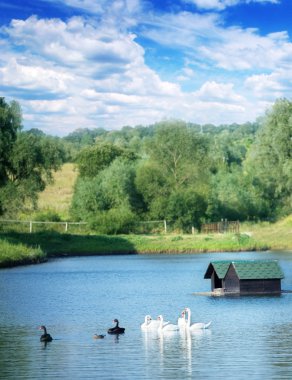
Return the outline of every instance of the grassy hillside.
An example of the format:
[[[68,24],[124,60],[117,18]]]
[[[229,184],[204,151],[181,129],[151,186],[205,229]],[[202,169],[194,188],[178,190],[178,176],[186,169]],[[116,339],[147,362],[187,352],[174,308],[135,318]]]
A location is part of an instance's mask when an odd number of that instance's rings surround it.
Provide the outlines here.
[[[77,177],[77,171],[74,164],[70,163],[67,163],[63,165],[62,169],[54,174],[54,183],[48,186],[39,196],[38,206],[40,211],[44,211],[51,210],[56,212],[60,215],[62,219],[67,220],[69,217],[68,211],[70,206],[73,193],[73,187]]]
[[[246,232],[250,234],[254,239],[260,243],[267,244],[271,249],[276,250],[292,250],[292,215],[283,219],[276,223],[271,223],[265,222],[254,224],[248,224],[246,223],[241,226],[241,232]]]

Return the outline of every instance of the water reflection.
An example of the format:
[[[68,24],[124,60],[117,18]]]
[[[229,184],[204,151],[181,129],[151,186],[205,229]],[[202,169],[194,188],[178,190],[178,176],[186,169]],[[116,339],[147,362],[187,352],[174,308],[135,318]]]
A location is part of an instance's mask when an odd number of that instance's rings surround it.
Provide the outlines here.
[[[173,378],[192,378],[193,372],[193,358],[200,349],[200,347],[211,335],[211,330],[199,330],[191,332],[187,329],[181,329],[178,331],[172,331],[164,332],[152,331],[142,332],[143,337],[145,360],[145,364],[147,368],[151,368],[151,366],[159,364],[159,371],[162,378],[172,379]]]
[[[271,329],[266,339],[267,343],[267,348],[269,360],[272,365],[274,369],[275,377],[283,379],[292,379],[292,355],[291,351],[292,339],[292,323],[288,323],[286,324],[282,324]]]

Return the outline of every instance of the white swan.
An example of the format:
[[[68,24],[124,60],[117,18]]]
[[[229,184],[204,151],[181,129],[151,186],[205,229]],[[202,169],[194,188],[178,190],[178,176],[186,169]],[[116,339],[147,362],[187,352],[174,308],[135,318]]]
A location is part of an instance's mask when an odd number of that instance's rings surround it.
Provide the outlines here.
[[[181,317],[178,317],[178,324],[179,328],[185,328],[186,326],[186,310],[184,309],[181,313]]]
[[[208,329],[211,324],[211,322],[207,323],[195,323],[191,324],[191,310],[188,308],[186,308],[187,317],[186,326],[190,331],[194,331],[200,329]]]
[[[144,330],[151,330],[155,329],[157,330],[160,324],[160,321],[156,320],[152,320],[151,316],[146,314],[144,323],[141,324],[141,329]]]
[[[158,329],[160,325],[160,320],[153,320],[151,316],[146,314],[144,323],[141,324],[141,329],[145,331],[154,331]],[[165,325],[169,323],[170,322],[163,322],[163,325]]]
[[[179,327],[180,326],[169,323],[165,324],[162,315],[160,315],[159,314],[158,319],[160,322],[159,329],[158,327],[158,332],[172,332],[180,330],[179,329]]]

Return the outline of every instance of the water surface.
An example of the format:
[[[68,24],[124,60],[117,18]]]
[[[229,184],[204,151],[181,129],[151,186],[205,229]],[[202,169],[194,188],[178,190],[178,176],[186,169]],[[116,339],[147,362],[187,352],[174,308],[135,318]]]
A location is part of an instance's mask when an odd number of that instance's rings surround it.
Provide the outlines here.
[[[285,276],[281,288],[292,291],[292,253],[236,253],[189,255],[149,255],[107,256],[57,259],[41,265],[20,267],[0,271],[0,378],[9,379],[207,379],[292,379],[292,294],[287,293],[277,296],[213,297],[194,295],[194,292],[210,291],[210,281],[202,279],[209,263],[216,259],[278,259]],[[140,325],[147,313],[156,318],[161,313],[165,319],[175,323],[181,310],[187,306],[191,307],[193,321],[204,322],[212,321],[211,329],[190,335],[185,333],[166,336],[141,332]],[[118,318],[126,333],[117,337],[108,335],[101,341],[92,338],[95,333],[104,334],[111,325],[113,318]],[[43,323],[55,340],[45,345],[38,340],[41,334],[37,327]]]

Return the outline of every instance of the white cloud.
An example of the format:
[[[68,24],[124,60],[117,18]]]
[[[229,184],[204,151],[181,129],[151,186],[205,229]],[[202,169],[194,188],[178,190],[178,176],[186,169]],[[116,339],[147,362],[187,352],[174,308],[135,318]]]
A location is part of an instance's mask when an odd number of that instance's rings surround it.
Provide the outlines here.
[[[223,10],[228,7],[233,6],[240,4],[259,3],[272,3],[276,4],[280,2],[280,0],[185,0],[185,2],[195,4],[198,8],[202,9],[211,10]]]
[[[198,65],[201,61],[205,64],[214,65],[225,70],[238,70],[267,69],[271,70],[283,64],[291,65],[292,61],[292,43],[290,42],[288,33],[284,31],[281,32],[268,34],[264,36],[260,35],[258,29],[245,29],[238,27],[225,27],[218,15],[210,14],[206,15],[194,14],[187,12],[182,12],[177,14],[167,14],[148,20],[149,28],[143,32],[146,37],[162,45],[173,48],[181,49],[188,58],[190,62]]]
[[[245,29],[238,27],[224,27],[221,18],[215,13],[199,14],[184,12],[159,15],[155,13],[139,14],[142,4],[137,0],[112,0],[112,9],[105,10],[108,1],[64,0],[67,5],[84,9],[90,8],[97,16],[93,18],[73,17],[65,21],[58,19],[40,19],[34,16],[24,20],[13,20],[9,26],[1,28],[0,41],[1,50],[0,65],[0,84],[8,96],[19,101],[23,108],[25,126],[29,128],[36,127],[53,134],[64,135],[79,127],[117,129],[125,125],[150,124],[165,118],[178,118],[199,123],[214,123],[243,122],[255,119],[276,96],[286,93],[292,82],[291,60],[292,46],[288,34],[284,31],[263,36],[255,29]],[[180,66],[175,62],[176,66],[161,76],[152,68],[146,56],[148,45],[141,46],[143,37],[176,52],[181,61]],[[210,6],[231,4],[232,1],[205,0]],[[142,23],[135,30],[137,37],[132,28],[138,22]],[[187,88],[189,92],[183,91],[181,84]],[[167,64],[174,61],[171,56]],[[155,57],[157,66],[159,59]]]
[[[232,104],[235,103],[240,103],[244,102],[244,98],[241,96],[235,93],[233,87],[235,86],[231,83],[218,83],[214,81],[210,81],[212,82],[207,82],[202,85],[200,89],[196,93],[196,94],[200,100],[208,102],[216,101],[217,102]]]
[[[292,69],[279,69],[269,74],[256,74],[252,75],[245,80],[245,87],[253,92],[256,97],[260,99],[265,99],[270,102],[277,98],[284,97],[291,97],[292,75]]]

